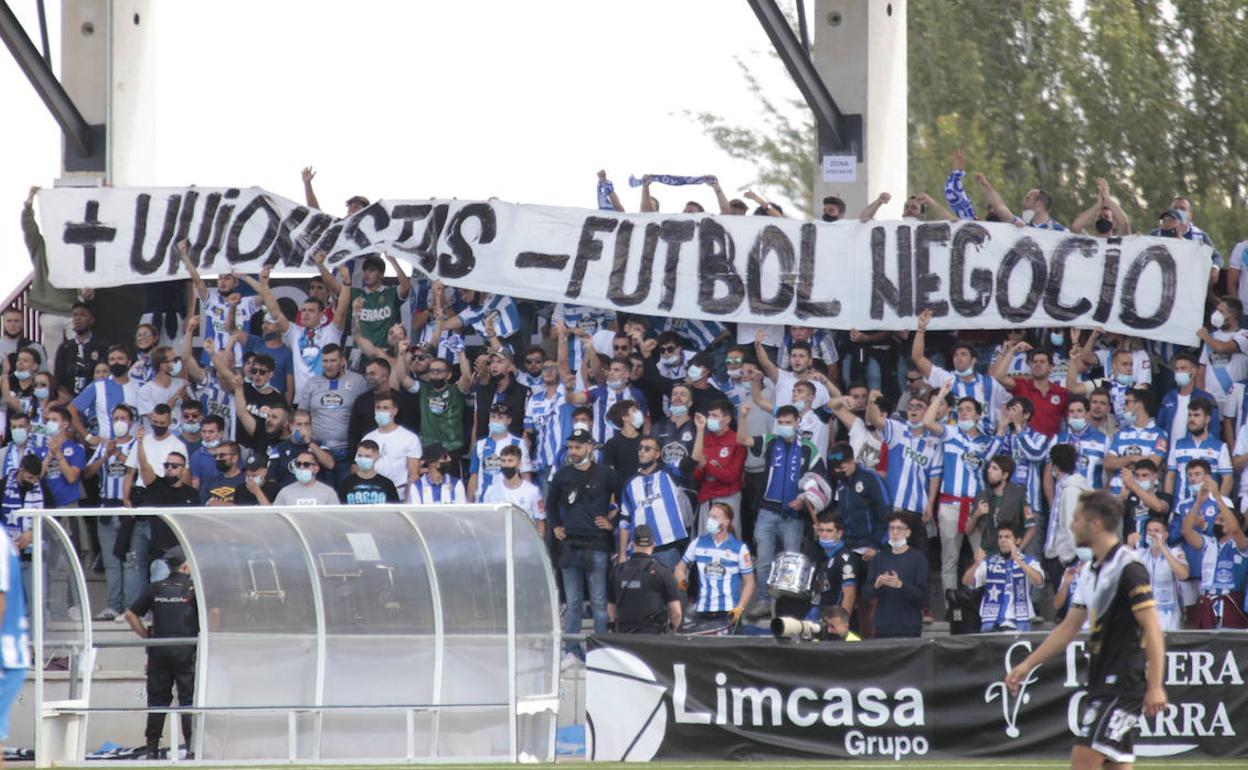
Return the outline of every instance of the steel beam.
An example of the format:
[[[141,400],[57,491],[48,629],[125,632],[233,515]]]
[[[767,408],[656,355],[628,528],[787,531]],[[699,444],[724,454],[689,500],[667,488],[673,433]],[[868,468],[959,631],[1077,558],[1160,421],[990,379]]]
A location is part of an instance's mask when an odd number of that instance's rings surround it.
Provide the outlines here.
[[[68,143],[83,157],[90,157],[93,153],[92,129],[77,108],[56,77],[48,63],[40,53],[27,34],[6,0],[0,0],[0,35],[16,61],[62,130]]]

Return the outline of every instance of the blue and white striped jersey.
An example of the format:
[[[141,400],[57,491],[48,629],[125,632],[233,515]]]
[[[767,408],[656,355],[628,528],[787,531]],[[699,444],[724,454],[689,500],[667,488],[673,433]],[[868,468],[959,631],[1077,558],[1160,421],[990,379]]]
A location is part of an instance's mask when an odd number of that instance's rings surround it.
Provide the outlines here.
[[[1069,444],[1075,447],[1077,454],[1077,472],[1085,478],[1094,489],[1102,489],[1104,485],[1103,469],[1104,459],[1109,447],[1109,439],[1097,429],[1089,426],[1081,433],[1076,433],[1068,427],[1061,429],[1054,444]]]
[[[621,529],[627,530],[639,525],[647,525],[653,530],[656,546],[663,546],[688,537],[685,521],[689,505],[688,498],[682,491],[670,468],[660,465],[654,473],[638,473],[627,481],[621,494],[620,506],[623,513],[619,525]]]
[[[957,497],[975,497],[983,487],[984,475],[989,460],[994,456],[993,451],[997,443],[993,437],[980,432],[974,437],[968,435],[956,426],[944,426],[943,441],[943,465],[941,494]]]
[[[22,670],[31,668],[31,648],[29,632],[30,628],[21,576],[21,561],[16,547],[5,537],[4,551],[0,555],[0,591],[4,596],[4,608],[3,617],[0,621],[0,669],[11,670]]]
[[[1015,432],[1011,425],[1004,436],[1000,437],[1000,453],[1009,454],[1017,464],[1011,481],[1023,486],[1025,490],[1025,500],[1035,513],[1047,511],[1042,489],[1043,475],[1051,447],[1054,439],[1025,426],[1021,432]]]
[[[1124,428],[1119,430],[1110,443],[1107,457],[1139,457],[1158,456],[1164,463],[1168,459],[1168,440],[1166,431],[1157,426],[1151,419],[1147,425],[1137,428]],[[1116,493],[1122,488],[1122,484],[1115,474],[1109,485],[1109,491]]]
[[[105,460],[96,477],[99,483],[100,497],[102,501],[111,501],[124,500],[123,492],[125,475],[127,471],[126,462],[135,445],[135,438],[124,442],[118,442],[115,452]],[[91,456],[88,464],[93,464],[105,457],[107,442],[102,441]]]
[[[36,445],[33,441],[29,440],[21,445],[11,442],[4,448],[3,462],[0,466],[0,478],[6,477],[10,471],[16,471],[23,457],[29,454],[34,454],[42,460],[46,456],[48,451],[45,445]]]
[[[561,384],[556,387],[553,395],[548,394],[547,388],[543,385],[531,390],[526,405],[523,427],[525,431],[532,431],[534,435],[534,447],[533,468],[537,472],[554,464],[556,455],[565,438],[563,415],[563,407],[567,404],[565,387]]]
[[[590,339],[601,329],[607,328],[607,324],[616,321],[615,311],[606,310],[568,303],[557,303],[554,308],[551,318],[552,325],[562,320],[569,328],[577,327],[584,330]],[[570,369],[575,372],[580,370],[585,350],[585,343],[580,336],[569,335],[568,357]]]
[[[202,299],[203,313],[209,327],[203,330],[205,338],[214,340],[214,350],[224,350],[228,344],[231,333],[227,325],[230,306],[217,288],[209,288],[206,297]],[[235,330],[246,330],[252,315],[263,307],[259,297],[255,294],[242,297],[236,309]],[[241,366],[243,355],[243,347],[235,342],[234,346],[235,364]]]
[[[699,595],[694,610],[699,613],[728,612],[736,606],[741,596],[742,577],[754,571],[750,552],[747,545],[729,534],[722,543],[716,543],[713,535],[705,534],[690,542],[682,560],[688,565],[696,565],[699,577]]]
[[[924,512],[930,501],[928,496],[930,479],[940,479],[943,471],[942,438],[924,429],[916,436],[905,423],[891,418],[886,420],[882,432],[883,444],[887,447],[888,457],[887,481],[894,508],[912,512]]]
[[[123,386],[108,377],[103,380],[93,380],[73,399],[72,404],[78,411],[89,433],[107,439],[113,437],[111,414],[114,408],[126,402],[126,396]]]
[[[952,383],[950,393],[958,400],[969,397],[983,405],[983,415],[981,430],[990,433],[994,432],[996,427],[996,417],[1009,399],[1011,394],[991,377],[985,374],[975,373],[969,381],[957,376],[949,370],[933,365],[926,381],[931,388],[938,389],[948,382]],[[951,411],[950,420],[956,420],[956,415]]]
[[[1233,472],[1228,449],[1223,440],[1208,432],[1204,441],[1198,441],[1189,434],[1177,440],[1171,449],[1166,470],[1176,473],[1173,495],[1176,503],[1195,497],[1196,490],[1189,488],[1186,476],[1186,466],[1193,460],[1202,458],[1208,461],[1213,471],[1214,478],[1218,483]]]
[[[438,484],[432,483],[427,474],[410,483],[407,498],[408,504],[423,504],[428,505],[435,504],[468,503],[464,484],[460,478],[444,473],[442,482]]]
[[[518,308],[512,298],[502,295],[490,295],[488,299],[481,303],[472,305],[458,301],[452,309],[461,320],[465,328],[470,328],[484,338],[486,334],[486,319],[492,316],[495,334],[501,339],[506,339],[518,331],[520,324]]]
[[[478,475],[474,502],[482,502],[486,491],[493,482],[501,483],[501,459],[499,452],[506,446],[510,445],[519,447],[521,451],[520,473],[530,473],[532,470],[526,442],[521,438],[508,433],[505,438],[498,440],[488,436],[477,441],[470,460],[470,474]]]
[[[598,385],[588,391],[588,400],[594,411],[593,433],[596,443],[603,444],[616,434],[617,429],[607,418],[607,413],[614,404],[623,400],[631,400],[635,402],[643,414],[648,414],[647,402],[643,393],[636,387],[630,386],[616,390],[612,390],[605,385]]]
[[[691,350],[698,351],[704,351],[711,347],[714,341],[726,328],[723,324],[713,321],[680,318],[668,316],[663,318],[658,326],[658,331],[671,331],[686,339],[691,345]]]
[[[227,440],[235,440],[236,408],[233,393],[221,385],[216,370],[211,366],[204,366],[204,378],[195,385],[201,407],[202,414],[206,417],[210,415],[215,415],[221,418],[225,424],[225,434]]]

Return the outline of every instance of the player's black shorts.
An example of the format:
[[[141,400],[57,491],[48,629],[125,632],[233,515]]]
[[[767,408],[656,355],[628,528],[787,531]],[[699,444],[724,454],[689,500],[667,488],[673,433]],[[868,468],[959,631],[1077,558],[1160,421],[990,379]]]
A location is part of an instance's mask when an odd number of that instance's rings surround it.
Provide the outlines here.
[[[1076,740],[1076,744],[1087,746],[1113,762],[1126,763],[1134,762],[1134,738],[1142,713],[1142,699],[1117,696],[1089,697],[1084,704],[1080,719],[1081,734]]]

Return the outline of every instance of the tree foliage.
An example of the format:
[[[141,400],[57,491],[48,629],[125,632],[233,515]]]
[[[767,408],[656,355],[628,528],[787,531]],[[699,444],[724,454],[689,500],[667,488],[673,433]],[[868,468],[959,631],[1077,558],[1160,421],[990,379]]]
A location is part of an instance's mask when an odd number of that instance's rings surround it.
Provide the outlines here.
[[[1026,190],[1038,186],[1055,194],[1055,217],[1068,223],[1095,199],[1094,178],[1105,176],[1139,232],[1155,225],[1156,215],[1177,194],[1192,199],[1197,222],[1224,252],[1246,233],[1242,213],[1248,185],[1248,5],[1241,0],[1084,0],[1077,14],[1071,0],[1006,0],[988,5],[977,0],[910,0],[908,4],[909,117],[909,192],[923,191],[939,197],[954,148],[963,148],[969,170],[984,172],[1006,199],[1017,206]],[[809,214],[816,164],[814,123],[800,99],[779,100],[765,93],[743,66],[747,87],[760,103],[765,128],[733,126],[714,114],[695,114],[709,137],[731,155],[753,161],[759,173],[755,183],[784,195]]]

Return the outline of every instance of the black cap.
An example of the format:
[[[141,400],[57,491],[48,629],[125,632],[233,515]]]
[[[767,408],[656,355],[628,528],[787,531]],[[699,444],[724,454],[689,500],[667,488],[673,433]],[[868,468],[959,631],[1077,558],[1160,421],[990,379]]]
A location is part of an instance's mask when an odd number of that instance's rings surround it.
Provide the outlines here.
[[[422,451],[421,462],[428,463],[439,461],[447,457],[449,454],[445,447],[439,443],[434,442],[423,446]]]
[[[651,527],[647,525],[639,525],[633,529],[632,541],[634,546],[643,547],[649,547],[654,545],[654,537]]]
[[[575,430],[568,436],[567,440],[568,444],[572,442],[594,444],[594,440],[592,435],[589,431],[581,429],[582,430]]]
[[[174,546],[163,553],[163,559],[171,569],[176,569],[182,565],[186,560],[184,552],[181,546]]]
[[[267,469],[267,463],[266,459],[257,454],[252,454],[248,459],[245,465],[245,470],[254,471],[263,469]]]
[[[854,459],[854,452],[851,444],[847,442],[838,442],[830,448],[827,458],[828,464],[839,464]]]
[[[490,352],[490,356],[501,358],[509,362],[514,362],[514,354],[510,347],[504,345],[499,348]]]
[[[505,402],[498,402],[490,405],[489,412],[492,414],[496,414],[509,417],[512,416],[510,406]]]

